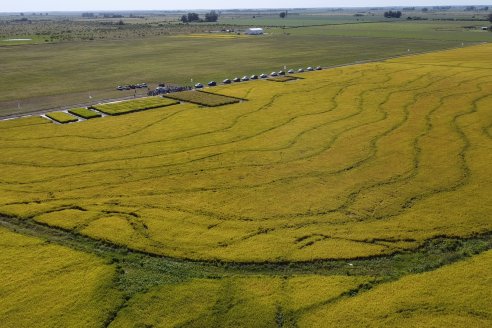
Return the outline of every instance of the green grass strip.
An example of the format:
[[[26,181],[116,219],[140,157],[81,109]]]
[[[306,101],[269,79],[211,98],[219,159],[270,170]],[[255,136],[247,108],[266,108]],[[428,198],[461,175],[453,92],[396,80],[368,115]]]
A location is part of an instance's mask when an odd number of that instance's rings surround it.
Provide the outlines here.
[[[148,97],[140,99],[131,100],[113,103],[95,105],[89,108],[95,109],[109,115],[120,115],[135,112],[151,109],[165,107],[173,105],[178,104],[178,102],[166,98],[160,97]]]
[[[63,124],[75,122],[79,121],[77,120],[79,119],[74,116],[64,112],[50,112],[52,113],[47,113],[46,116],[55,121]]]

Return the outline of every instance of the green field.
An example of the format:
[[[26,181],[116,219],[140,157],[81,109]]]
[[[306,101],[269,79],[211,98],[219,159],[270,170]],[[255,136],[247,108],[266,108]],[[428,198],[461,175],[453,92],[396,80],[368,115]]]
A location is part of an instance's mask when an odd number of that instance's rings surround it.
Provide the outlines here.
[[[157,34],[141,38],[126,38],[122,36],[100,41],[77,41],[9,47],[1,47],[2,59],[0,66],[3,80],[9,82],[3,84],[0,96],[0,116],[72,104],[90,106],[103,99],[134,96],[134,91],[115,91],[117,85],[147,82],[154,88],[160,81],[188,85],[192,81],[205,83],[211,80],[220,81],[226,78],[277,71],[286,66],[294,68],[322,65],[329,66],[462,46],[474,42],[490,41],[492,33],[463,28],[469,25],[481,26],[484,22],[448,22],[444,21],[367,23],[356,22],[352,24],[302,27],[282,29],[274,27],[266,29],[267,35],[218,38],[214,33],[204,33],[204,26],[196,31],[200,34],[161,36]],[[239,25],[230,28],[245,29]],[[213,30],[214,25],[207,28]]]

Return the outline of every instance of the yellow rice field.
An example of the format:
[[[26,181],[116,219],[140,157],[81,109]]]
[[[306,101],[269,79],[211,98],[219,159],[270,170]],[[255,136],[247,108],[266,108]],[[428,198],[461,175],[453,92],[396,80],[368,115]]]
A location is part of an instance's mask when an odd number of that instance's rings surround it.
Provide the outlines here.
[[[113,268],[97,257],[47,243],[40,239],[19,235],[0,227],[0,243],[1,247],[0,258],[0,326],[7,328],[50,327],[97,327],[102,325],[107,318],[121,303],[121,293],[112,287],[115,273]]]
[[[491,231],[492,177],[492,76],[491,45],[480,46],[301,74],[303,79],[287,83],[257,81],[214,88],[215,93],[249,100],[238,104],[201,111],[196,105],[188,104],[63,126],[51,124],[25,124],[26,120],[0,122],[2,153],[0,160],[0,213],[34,220],[135,249],[178,258],[246,262],[304,261],[375,256],[418,247],[427,239],[442,235],[464,237]]]

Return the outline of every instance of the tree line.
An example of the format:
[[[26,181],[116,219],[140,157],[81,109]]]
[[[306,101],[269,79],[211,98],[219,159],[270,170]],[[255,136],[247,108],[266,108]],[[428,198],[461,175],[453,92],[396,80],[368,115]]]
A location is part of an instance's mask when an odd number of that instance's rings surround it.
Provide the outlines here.
[[[384,13],[384,17],[387,18],[400,18],[402,16],[402,12],[400,11],[393,11],[389,10],[391,11],[387,11]]]
[[[197,13],[190,13],[183,15],[182,16],[180,20],[184,23],[199,22],[217,22],[219,17],[219,14],[215,11],[213,10],[208,13],[205,14],[205,19],[201,19]]]

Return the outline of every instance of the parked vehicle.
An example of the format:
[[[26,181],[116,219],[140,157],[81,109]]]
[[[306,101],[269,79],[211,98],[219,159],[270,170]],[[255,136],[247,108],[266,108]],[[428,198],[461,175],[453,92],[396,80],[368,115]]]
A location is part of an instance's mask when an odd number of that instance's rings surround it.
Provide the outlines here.
[[[298,69],[298,73],[300,73],[304,72],[304,69],[300,68]]]
[[[243,76],[241,80],[244,81],[249,81],[249,77],[247,76]]]
[[[284,71],[280,71],[279,70],[278,75],[283,76],[285,75],[285,72]]]
[[[120,91],[123,91],[124,89],[124,87],[122,86],[118,86],[116,89]]]
[[[318,66],[314,69],[317,70],[322,70],[322,67],[320,66]]]
[[[296,72],[292,69],[289,69],[288,72],[289,74],[293,74]]]
[[[225,79],[224,81],[223,79],[223,84],[230,84],[231,82],[231,80],[229,79]]]
[[[263,79],[268,77],[266,74],[262,73],[262,75],[261,73],[259,77]]]
[[[212,87],[217,85],[218,84],[214,81],[210,81],[208,84],[209,87]]]
[[[236,76],[233,80],[233,82],[241,82],[241,79],[237,77]]]
[[[195,88],[198,89],[205,87],[202,85],[204,84],[198,83],[196,85],[195,83]]]
[[[307,71],[312,71],[315,70],[311,67],[307,67]]]
[[[279,75],[278,74],[277,72],[271,72],[270,75],[271,76],[275,77]]]
[[[249,78],[252,80],[257,80],[258,78],[258,76],[257,75],[253,75]]]

